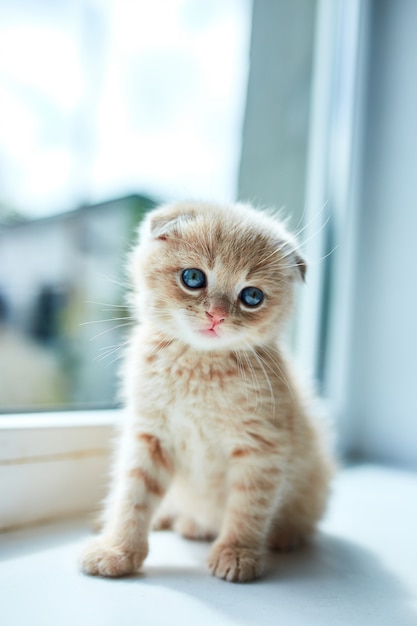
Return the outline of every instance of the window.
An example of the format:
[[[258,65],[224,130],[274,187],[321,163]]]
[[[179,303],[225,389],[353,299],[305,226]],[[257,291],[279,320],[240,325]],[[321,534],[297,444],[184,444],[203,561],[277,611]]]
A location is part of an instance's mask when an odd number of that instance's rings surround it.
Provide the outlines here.
[[[122,261],[138,220],[155,201],[187,196],[231,199],[238,197],[264,204],[286,205],[310,262],[293,336],[299,361],[318,381],[336,424],[342,452],[415,466],[415,290],[411,289],[415,228],[414,191],[417,156],[412,141],[417,106],[413,78],[415,4],[336,0],[273,2],[231,0],[158,2],[62,3],[42,15],[43,3],[31,2],[20,12],[23,1],[1,9],[0,68],[2,114],[10,123],[0,128],[0,157],[3,195],[0,199],[0,411],[31,407],[33,414],[0,418],[0,472],[7,476],[2,485],[19,484],[18,496],[10,506],[6,492],[1,500],[0,527],[20,522],[29,495],[58,494],[56,475],[66,476],[68,491],[77,495],[69,508],[73,511],[98,497],[92,472],[104,482],[111,433],[120,413],[90,411],[57,415],[39,414],[39,407],[98,407],[112,405],[115,362],[128,314],[124,306]],[[51,374],[49,398],[30,399],[31,388],[40,393],[43,387],[27,374],[18,346],[30,341],[33,359]],[[3,358],[12,322],[15,327],[13,359]],[[37,52],[27,63],[23,42]],[[19,387],[7,378],[15,368]],[[84,466],[92,482],[79,480]],[[246,80],[251,26],[250,73]],[[47,507],[34,508],[38,520]],[[66,355],[57,369],[57,354]],[[61,501],[55,511],[65,512]],[[23,390],[19,382],[32,382]]]
[[[114,406],[116,361],[130,317],[125,305],[126,279],[122,268],[137,225],[146,210],[156,202],[186,197],[234,199],[236,192],[248,65],[251,15],[251,0],[175,0],[135,1],[123,0],[46,3],[35,0],[19,0],[0,7],[0,111],[3,121],[0,131],[0,414],[0,483],[6,490],[1,496],[0,529],[84,510],[99,501],[107,480],[110,444],[121,412],[90,410]]]
[[[231,200],[236,193],[240,135],[244,109],[250,25],[250,2],[238,0],[206,2],[180,0],[151,2],[115,0],[105,4],[91,0],[60,2],[55,6],[31,0],[23,0],[0,7],[0,110],[3,121],[0,133],[1,192],[0,199],[0,412],[65,408],[99,408],[116,406],[116,364],[123,348],[125,332],[130,322],[126,301],[125,258],[143,213],[159,201],[185,197],[217,197]]]

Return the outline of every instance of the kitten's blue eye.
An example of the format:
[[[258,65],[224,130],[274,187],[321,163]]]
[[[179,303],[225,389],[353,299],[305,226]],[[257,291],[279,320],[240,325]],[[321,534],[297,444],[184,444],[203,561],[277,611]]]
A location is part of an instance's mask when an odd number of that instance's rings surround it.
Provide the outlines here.
[[[264,298],[264,293],[259,289],[255,287],[246,287],[240,292],[239,297],[240,299],[246,306],[253,307],[260,305]]]
[[[206,286],[206,277],[204,273],[199,269],[193,268],[183,270],[181,277],[183,282],[186,287],[193,289],[198,289],[202,288]]]

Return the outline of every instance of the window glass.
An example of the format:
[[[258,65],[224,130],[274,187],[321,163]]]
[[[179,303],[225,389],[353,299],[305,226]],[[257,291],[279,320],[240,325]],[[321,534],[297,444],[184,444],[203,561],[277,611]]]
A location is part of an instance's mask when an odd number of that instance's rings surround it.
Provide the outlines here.
[[[87,0],[50,2],[46,0],[15,0],[0,4],[0,266],[0,411],[112,406],[116,401],[116,371],[131,320],[125,303],[126,283],[123,267],[137,225],[146,210],[159,201],[193,197],[232,200],[235,196],[245,98],[251,9],[249,0],[151,0]]]

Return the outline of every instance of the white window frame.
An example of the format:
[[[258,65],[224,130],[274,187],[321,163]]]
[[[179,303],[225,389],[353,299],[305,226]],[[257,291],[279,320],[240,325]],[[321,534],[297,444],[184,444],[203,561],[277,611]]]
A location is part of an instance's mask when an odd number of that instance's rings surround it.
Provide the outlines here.
[[[366,97],[366,77],[371,0],[318,0],[313,73],[313,81],[305,210],[304,215],[305,230],[303,234],[307,259],[312,261],[309,269],[307,285],[300,294],[300,309],[297,332],[297,353],[304,368],[315,378],[318,374],[317,363],[321,337],[320,329],[325,306],[327,306],[327,336],[326,369],[321,392],[326,401],[327,410],[336,424],[337,446],[342,456],[350,449],[346,438],[348,375],[353,327],[353,313],[354,281],[357,259],[356,248],[359,212],[359,195],[361,180],[362,139]],[[331,303],[324,302],[325,276],[324,268],[327,261],[332,263]],[[338,246],[334,250],[326,248],[326,231],[328,218]]]

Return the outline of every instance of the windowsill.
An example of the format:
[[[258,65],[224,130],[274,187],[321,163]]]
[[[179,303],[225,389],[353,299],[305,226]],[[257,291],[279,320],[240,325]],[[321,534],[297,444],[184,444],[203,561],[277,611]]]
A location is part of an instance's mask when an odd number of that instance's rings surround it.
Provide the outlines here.
[[[93,426],[109,426],[116,425],[120,422],[122,410],[118,409],[112,409],[108,410],[91,410],[69,411],[36,412],[32,413],[0,414],[0,430],[5,429],[40,428],[54,428],[65,427],[69,428]]]
[[[415,571],[417,548],[415,537],[417,498],[417,474],[366,465],[342,471],[336,482],[330,509],[313,546],[290,554],[273,555],[266,578],[253,584],[234,585],[210,577],[204,564],[208,549],[207,544],[186,541],[171,533],[152,533],[150,553],[141,575],[115,581],[84,576],[77,569],[76,561],[89,533],[88,524],[82,520],[74,520],[1,534],[0,547],[3,557],[0,567],[0,587],[2,591],[0,622],[6,626],[17,626],[28,623],[45,626],[85,624],[95,625],[120,623],[127,626],[139,624],[223,626],[280,624],[336,626],[410,626],[417,621],[417,578]]]
[[[87,512],[93,510],[105,494],[112,444],[123,414],[122,410],[83,411],[27,414],[0,416],[0,530],[9,529],[20,526]]]

